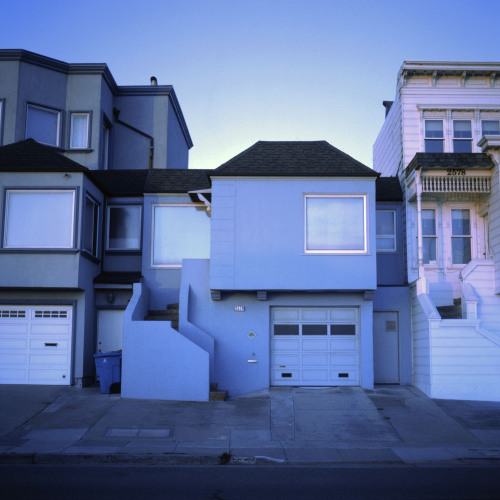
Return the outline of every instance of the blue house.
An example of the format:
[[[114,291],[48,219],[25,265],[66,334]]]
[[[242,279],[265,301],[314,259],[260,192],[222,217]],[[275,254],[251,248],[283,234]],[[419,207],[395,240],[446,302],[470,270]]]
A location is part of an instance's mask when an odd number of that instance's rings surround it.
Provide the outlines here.
[[[258,142],[215,170],[191,170],[186,167],[191,140],[171,86],[118,87],[105,65],[68,64],[24,51],[0,51],[0,68],[11,76],[0,90],[3,145],[0,149],[0,185],[2,230],[0,256],[0,383],[57,384],[85,385],[94,381],[93,354],[122,349],[122,397],[205,401],[216,384],[233,396],[276,386],[359,386],[370,389],[375,383],[408,384],[412,383],[409,291],[403,242],[403,196],[398,179],[381,175],[326,142]]]

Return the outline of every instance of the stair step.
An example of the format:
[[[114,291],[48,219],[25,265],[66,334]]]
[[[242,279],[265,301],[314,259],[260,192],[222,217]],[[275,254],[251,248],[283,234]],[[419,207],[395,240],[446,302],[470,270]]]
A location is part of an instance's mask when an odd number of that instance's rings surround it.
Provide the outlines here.
[[[442,319],[462,319],[462,308],[461,299],[454,299],[454,305],[446,306],[441,306],[436,308],[438,311]]]
[[[215,391],[210,391],[209,396],[209,401],[225,401],[227,397],[228,391],[226,390],[219,390]]]

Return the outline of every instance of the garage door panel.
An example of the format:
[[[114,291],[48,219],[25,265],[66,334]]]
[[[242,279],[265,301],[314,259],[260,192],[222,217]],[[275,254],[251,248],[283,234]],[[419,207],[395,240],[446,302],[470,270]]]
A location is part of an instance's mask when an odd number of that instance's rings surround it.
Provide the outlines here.
[[[316,385],[320,386],[343,385],[359,385],[359,360],[360,354],[359,329],[359,310],[354,307],[318,307],[308,308],[285,307],[271,309],[271,383],[275,385]],[[288,332],[294,332],[293,337]]]
[[[328,349],[328,342],[327,338],[321,339],[311,339],[307,338],[309,339],[304,339],[302,342],[302,350],[307,351],[327,351]]]
[[[49,306],[20,306],[16,311],[10,306],[0,306],[0,383],[69,385],[71,381],[71,372],[72,308],[68,306],[59,307]]]

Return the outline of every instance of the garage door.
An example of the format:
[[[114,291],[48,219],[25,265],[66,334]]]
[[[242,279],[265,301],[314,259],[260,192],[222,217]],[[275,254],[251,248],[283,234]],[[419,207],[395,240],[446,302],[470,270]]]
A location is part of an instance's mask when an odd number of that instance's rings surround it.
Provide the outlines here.
[[[72,307],[38,306],[0,306],[0,383],[7,384],[31,384],[70,385],[71,379]]]
[[[303,385],[318,386],[359,385],[359,360],[360,356],[359,325],[359,309],[355,307],[349,308],[304,308],[276,307],[271,309],[271,385]]]

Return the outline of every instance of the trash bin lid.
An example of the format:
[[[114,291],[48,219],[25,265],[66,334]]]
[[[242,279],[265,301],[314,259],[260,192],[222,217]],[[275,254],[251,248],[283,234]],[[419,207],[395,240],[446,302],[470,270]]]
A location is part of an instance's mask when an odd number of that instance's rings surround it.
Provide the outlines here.
[[[96,353],[94,354],[94,358],[113,357],[121,357],[122,353],[121,351],[110,351],[112,352],[108,352]]]

